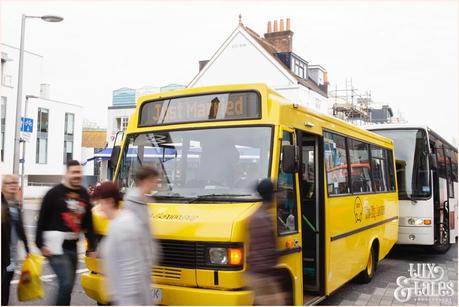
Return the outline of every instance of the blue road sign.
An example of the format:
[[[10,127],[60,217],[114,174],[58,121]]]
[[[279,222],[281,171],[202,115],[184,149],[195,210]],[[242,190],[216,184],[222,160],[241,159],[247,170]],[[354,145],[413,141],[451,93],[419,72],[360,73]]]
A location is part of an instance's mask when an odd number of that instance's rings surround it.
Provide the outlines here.
[[[33,119],[31,118],[27,118],[21,117],[21,132],[25,132],[32,133],[33,129]]]

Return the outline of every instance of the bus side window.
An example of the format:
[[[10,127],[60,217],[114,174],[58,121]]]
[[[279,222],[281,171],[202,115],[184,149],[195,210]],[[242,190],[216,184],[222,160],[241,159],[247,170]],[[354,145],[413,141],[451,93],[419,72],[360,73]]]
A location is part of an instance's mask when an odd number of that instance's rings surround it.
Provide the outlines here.
[[[369,151],[369,145],[365,143],[355,140],[349,139],[349,152],[351,164],[351,171],[352,193],[361,193],[372,192],[372,183],[370,170]]]
[[[452,151],[449,149],[445,149],[446,155],[446,164],[447,170],[446,170],[448,189],[448,193],[449,193],[448,197],[450,198],[454,198],[454,189],[453,178],[452,159]]]
[[[452,176],[453,182],[458,182],[458,154],[456,150],[453,150],[452,155]]]
[[[328,192],[329,195],[333,195],[346,194],[350,193],[349,187],[348,176],[346,145],[346,141],[345,137],[330,133],[324,131],[324,158],[326,167],[326,171]]]
[[[388,191],[387,184],[388,186],[387,171],[387,159],[385,156],[385,152],[382,148],[372,145],[371,146],[371,167],[373,179],[374,191],[381,192]]]
[[[388,180],[387,185],[389,189],[389,191],[395,191],[395,175],[393,157],[393,152],[390,150],[384,149],[384,154],[386,162],[387,168],[387,174],[388,174],[386,178]]]
[[[298,230],[296,197],[295,188],[295,178],[293,173],[284,173],[282,170],[282,157],[281,155],[279,166],[279,171],[277,187],[277,222],[278,234],[282,235],[282,234],[294,232]],[[287,131],[283,133],[282,145],[293,145],[293,135]]]

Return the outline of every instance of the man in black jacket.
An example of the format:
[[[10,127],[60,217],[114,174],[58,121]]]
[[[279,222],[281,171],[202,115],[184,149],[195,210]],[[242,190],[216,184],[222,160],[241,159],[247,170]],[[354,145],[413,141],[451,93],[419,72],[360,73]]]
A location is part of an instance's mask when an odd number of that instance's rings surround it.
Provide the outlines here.
[[[56,305],[70,305],[72,291],[76,275],[76,270],[78,261],[77,252],[77,243],[81,232],[85,232],[88,243],[88,253],[95,257],[95,237],[93,229],[90,198],[85,188],[81,186],[82,178],[83,174],[82,167],[78,161],[72,160],[67,163],[66,172],[63,183],[57,185],[47,192],[43,199],[37,224],[36,239],[36,244],[46,258],[47,257],[50,264],[57,277],[59,286],[56,299]]]
[[[19,190],[18,177],[14,175],[4,175],[2,182],[2,245],[2,306],[8,305],[9,297],[10,284],[14,276],[14,272],[18,267],[18,262],[19,258],[18,251],[18,241],[21,240],[24,244],[26,252],[29,253],[29,248],[27,238],[24,230],[21,206],[18,201],[17,195]]]

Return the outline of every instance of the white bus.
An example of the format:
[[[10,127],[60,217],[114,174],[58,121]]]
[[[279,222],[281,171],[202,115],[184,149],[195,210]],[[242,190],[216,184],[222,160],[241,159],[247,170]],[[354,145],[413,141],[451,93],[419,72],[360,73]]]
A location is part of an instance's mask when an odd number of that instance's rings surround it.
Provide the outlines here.
[[[455,241],[458,234],[458,163],[458,153],[457,149],[436,133],[426,126],[402,125],[387,124],[370,126],[364,128],[394,140],[394,144],[397,172],[398,189],[399,189],[400,212],[398,244],[411,244],[427,246],[434,251],[440,253],[445,253]]]

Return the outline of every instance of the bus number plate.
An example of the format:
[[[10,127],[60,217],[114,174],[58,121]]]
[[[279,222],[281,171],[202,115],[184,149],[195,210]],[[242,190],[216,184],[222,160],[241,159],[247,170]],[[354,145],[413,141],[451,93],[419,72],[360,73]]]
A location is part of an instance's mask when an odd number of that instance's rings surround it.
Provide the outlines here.
[[[156,288],[152,288],[152,291],[153,301],[155,304],[159,304],[162,300],[162,289]]]

